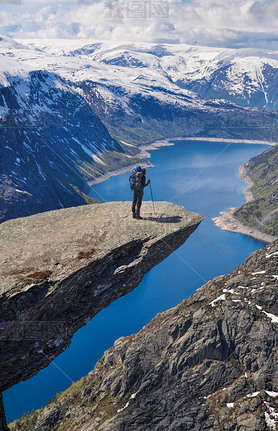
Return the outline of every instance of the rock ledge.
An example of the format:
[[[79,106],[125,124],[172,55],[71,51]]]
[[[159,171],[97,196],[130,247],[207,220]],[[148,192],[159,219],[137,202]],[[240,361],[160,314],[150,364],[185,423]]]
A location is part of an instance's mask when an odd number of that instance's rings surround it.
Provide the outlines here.
[[[0,361],[6,366],[1,366],[0,392],[34,375],[42,368],[48,365],[56,356],[67,348],[74,333],[98,312],[119,297],[129,292],[137,286],[144,274],[182,244],[197,227],[203,218],[201,215],[189,212],[183,208],[170,203],[156,203],[156,210],[159,216],[153,214],[151,203],[144,202],[142,214],[145,220],[134,220],[131,216],[130,202],[112,202],[71,208],[43,213],[24,218],[10,220],[0,225],[0,342],[1,346]]]

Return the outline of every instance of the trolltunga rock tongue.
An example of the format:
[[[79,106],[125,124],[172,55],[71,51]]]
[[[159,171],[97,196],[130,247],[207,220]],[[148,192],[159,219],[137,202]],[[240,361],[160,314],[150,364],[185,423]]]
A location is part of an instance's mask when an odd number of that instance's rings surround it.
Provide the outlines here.
[[[98,312],[119,297],[133,290],[142,279],[143,275],[181,245],[196,228],[203,219],[201,215],[187,211],[182,207],[164,202],[155,204],[156,215],[150,202],[144,202],[142,214],[145,220],[135,220],[131,217],[130,202],[111,202],[47,212],[24,218],[10,220],[0,225],[0,353],[1,369],[0,390],[6,389],[13,385],[34,375],[42,368],[48,365],[55,357],[69,346],[72,335]]]

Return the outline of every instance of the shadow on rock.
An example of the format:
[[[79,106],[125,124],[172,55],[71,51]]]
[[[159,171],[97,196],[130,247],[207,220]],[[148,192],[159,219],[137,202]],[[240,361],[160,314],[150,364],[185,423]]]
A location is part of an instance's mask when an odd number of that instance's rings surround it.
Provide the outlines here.
[[[162,215],[158,217],[144,217],[144,220],[157,221],[155,222],[164,223],[177,223],[181,222],[182,218],[180,216],[166,217]]]

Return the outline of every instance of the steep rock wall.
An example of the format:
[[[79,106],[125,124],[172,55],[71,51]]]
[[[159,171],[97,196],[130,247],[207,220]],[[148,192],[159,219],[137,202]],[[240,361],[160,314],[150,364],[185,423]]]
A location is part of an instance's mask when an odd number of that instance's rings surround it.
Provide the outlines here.
[[[67,429],[82,431],[160,431],[165,430],[224,431],[259,431],[276,429],[278,422],[278,300],[278,241],[250,255],[244,263],[229,274],[217,277],[196,291],[194,295],[176,307],[159,314],[137,334],[117,340],[112,348],[107,351],[90,374],[59,395],[46,407],[32,416],[33,424],[30,431]],[[19,422],[10,428],[14,431],[28,431]]]

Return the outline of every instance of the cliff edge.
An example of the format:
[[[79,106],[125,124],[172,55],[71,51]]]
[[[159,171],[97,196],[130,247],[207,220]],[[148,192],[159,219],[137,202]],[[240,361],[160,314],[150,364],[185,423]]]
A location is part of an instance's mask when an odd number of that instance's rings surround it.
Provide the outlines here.
[[[134,220],[131,216],[131,204],[127,202],[113,202],[109,203],[84,206],[47,212],[24,218],[10,220],[0,225],[0,359],[1,363],[0,392],[23,380],[29,378],[51,362],[55,357],[69,346],[73,334],[84,325],[98,312],[109,305],[112,301],[134,289],[142,279],[143,275],[181,245],[196,228],[203,219],[201,215],[187,211],[182,207],[169,203],[156,203],[156,210],[159,216],[154,214],[151,203],[144,202],[142,214],[145,220]]]

